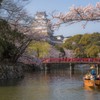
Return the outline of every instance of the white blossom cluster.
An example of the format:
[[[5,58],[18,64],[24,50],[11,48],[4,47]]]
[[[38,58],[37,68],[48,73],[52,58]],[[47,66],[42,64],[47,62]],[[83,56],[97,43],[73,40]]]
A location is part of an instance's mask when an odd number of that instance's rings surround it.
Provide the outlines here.
[[[57,24],[56,22],[55,26],[60,26],[60,25],[65,23],[69,25],[70,24],[71,24],[82,21],[87,21],[85,22],[90,21],[100,21],[100,2],[98,2],[97,1],[96,6],[90,5],[90,4],[84,7],[82,6],[77,7],[73,6],[70,8],[69,12],[64,13],[60,12],[60,13],[55,12],[54,11],[52,15],[55,20],[56,18]]]

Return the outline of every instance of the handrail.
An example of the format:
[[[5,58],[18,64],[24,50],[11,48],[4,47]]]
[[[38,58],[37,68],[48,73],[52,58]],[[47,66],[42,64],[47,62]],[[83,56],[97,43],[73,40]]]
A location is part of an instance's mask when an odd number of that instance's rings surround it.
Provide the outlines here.
[[[87,62],[91,63],[89,62],[94,63],[100,63],[100,58],[46,58],[41,60],[43,61],[41,62],[46,63],[59,63],[57,62],[61,63],[62,61],[62,63],[67,62],[75,62],[73,63],[77,62],[75,63],[81,63],[79,62],[86,63],[84,62],[89,63]]]
[[[26,63],[24,64],[35,64],[48,63],[96,63],[100,64],[100,58],[44,58],[33,60],[35,59],[30,59],[26,58],[28,59],[25,58],[19,61]]]

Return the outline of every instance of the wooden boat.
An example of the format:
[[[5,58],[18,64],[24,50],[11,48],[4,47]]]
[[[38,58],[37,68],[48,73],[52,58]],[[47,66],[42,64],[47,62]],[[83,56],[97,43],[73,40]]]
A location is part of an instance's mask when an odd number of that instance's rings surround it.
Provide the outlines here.
[[[100,88],[100,80],[88,80],[84,79],[84,86],[86,86],[90,87],[95,88],[95,87]]]

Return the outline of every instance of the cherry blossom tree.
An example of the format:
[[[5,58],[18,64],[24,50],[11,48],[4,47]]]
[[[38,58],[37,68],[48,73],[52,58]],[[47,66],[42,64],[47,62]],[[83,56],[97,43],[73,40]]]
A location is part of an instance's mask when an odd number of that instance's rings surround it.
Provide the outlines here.
[[[26,0],[3,0],[1,4],[0,14],[1,12],[0,17],[0,18],[5,20],[10,24],[13,29],[16,29],[20,31],[21,32],[25,33],[29,31],[29,27],[32,21],[32,18],[29,16],[24,7],[27,5],[28,1],[29,0],[24,1]]]
[[[52,16],[55,20],[56,18],[57,23],[56,21],[56,24],[54,24],[54,27],[58,27],[62,24],[64,24],[64,23],[68,25],[79,22],[84,21],[85,21],[85,24],[82,26],[85,27],[85,25],[86,25],[88,21],[95,21],[100,22],[100,2],[98,2],[97,1],[96,6],[90,5],[84,6],[86,7],[81,6],[77,7],[73,6],[70,8],[69,12],[63,13],[62,12],[58,13],[54,11],[52,14]]]

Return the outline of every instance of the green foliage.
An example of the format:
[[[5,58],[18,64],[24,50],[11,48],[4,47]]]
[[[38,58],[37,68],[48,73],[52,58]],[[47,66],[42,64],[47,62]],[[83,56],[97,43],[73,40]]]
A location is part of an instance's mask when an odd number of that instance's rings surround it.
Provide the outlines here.
[[[75,56],[78,57],[98,57],[98,53],[100,53],[100,33],[94,33],[92,34],[88,34],[80,35],[76,35],[66,40],[65,44],[64,42],[64,47],[68,49],[73,50],[75,52]]]
[[[63,46],[68,49],[74,49],[78,46],[77,45],[79,42],[82,36],[83,35],[77,34],[79,35],[76,35],[66,40]]]
[[[85,50],[88,52],[86,52],[89,58],[90,57],[98,57],[98,55],[100,52],[100,46],[93,45],[95,46],[91,46],[88,50]]]
[[[12,30],[8,23],[4,20],[0,20],[0,38],[4,40],[4,41],[8,41],[13,43],[20,40],[24,38],[24,35],[16,30]]]
[[[28,47],[27,51],[28,51],[29,54],[34,54],[34,51],[38,57],[42,57],[46,56],[49,52],[50,48],[50,44],[47,43],[47,42],[33,41],[32,41]]]
[[[89,37],[91,37],[91,34],[84,34],[80,40],[79,43],[80,44],[83,46],[89,45],[88,44],[92,41],[90,41]]]
[[[9,59],[7,60],[12,60],[17,51],[17,46],[14,44],[22,42],[23,38],[24,40],[24,35],[20,33],[16,30],[12,30],[8,23],[4,20],[1,20],[0,18],[0,60]]]
[[[64,46],[62,45],[63,46],[59,45],[55,45],[55,48],[59,51],[61,52],[61,56],[64,57],[65,55]]]
[[[81,57],[82,56],[80,48],[76,48],[74,52],[75,52],[76,56],[77,57]]]
[[[100,46],[100,41],[96,41],[98,42],[94,42],[94,45]]]

